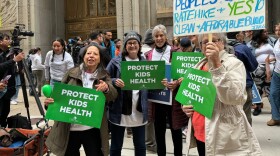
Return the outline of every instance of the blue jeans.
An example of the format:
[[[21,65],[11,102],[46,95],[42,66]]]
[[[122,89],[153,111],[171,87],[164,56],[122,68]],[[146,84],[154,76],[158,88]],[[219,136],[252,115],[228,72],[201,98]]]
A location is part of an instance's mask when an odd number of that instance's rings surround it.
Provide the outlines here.
[[[119,126],[114,124],[111,124],[111,143],[110,152],[110,156],[121,156],[121,152],[123,144],[124,136],[125,129],[126,127]],[[131,127],[132,129],[133,136],[134,150],[135,148],[134,155],[137,156],[145,156],[146,154],[145,135],[145,126],[143,125],[144,126],[135,127]]]
[[[280,120],[280,74],[275,72],[273,72],[273,74],[270,87],[270,100],[272,116],[272,119],[276,120]]]
[[[18,95],[19,89],[21,85],[20,76],[21,75],[17,74],[15,75],[15,79],[16,87],[15,85],[16,91],[16,92],[12,98],[10,99],[13,100],[17,100],[18,99]]]
[[[50,81],[50,85],[53,89],[54,85],[54,83],[59,82],[57,83],[61,83],[61,81],[56,81],[58,80],[51,79]]]

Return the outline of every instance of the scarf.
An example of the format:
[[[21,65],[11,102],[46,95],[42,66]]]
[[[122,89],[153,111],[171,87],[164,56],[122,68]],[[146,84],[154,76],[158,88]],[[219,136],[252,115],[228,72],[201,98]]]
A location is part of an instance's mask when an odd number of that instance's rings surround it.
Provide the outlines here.
[[[156,45],[155,50],[160,53],[165,52],[165,51],[167,47],[167,43],[166,43],[161,47],[157,47]]]

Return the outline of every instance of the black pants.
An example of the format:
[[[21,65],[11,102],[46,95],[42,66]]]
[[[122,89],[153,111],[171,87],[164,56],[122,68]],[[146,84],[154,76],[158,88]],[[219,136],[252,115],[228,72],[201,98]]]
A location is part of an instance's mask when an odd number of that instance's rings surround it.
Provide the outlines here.
[[[66,156],[80,156],[80,154],[79,150],[82,144],[86,155],[87,156],[103,156],[103,154],[101,150],[101,139],[100,130],[96,128],[93,128],[88,130],[82,131],[71,131],[70,134],[67,149],[65,155]]]
[[[7,125],[7,118],[10,112],[10,104],[11,98],[15,93],[16,91],[14,87],[13,88],[9,88],[5,94],[0,100],[0,127],[6,127]]]
[[[205,143],[200,141],[196,139],[197,146],[197,150],[199,154],[199,156],[205,156]]]
[[[182,133],[181,129],[175,130],[172,127],[172,115],[171,111],[172,107],[168,105],[160,104],[156,104],[155,107],[155,120],[154,124],[155,128],[155,134],[157,146],[157,152],[158,156],[165,156],[166,154],[166,143],[165,139],[166,127],[166,121],[167,119],[169,123],[172,136],[174,151],[174,156],[182,156]]]

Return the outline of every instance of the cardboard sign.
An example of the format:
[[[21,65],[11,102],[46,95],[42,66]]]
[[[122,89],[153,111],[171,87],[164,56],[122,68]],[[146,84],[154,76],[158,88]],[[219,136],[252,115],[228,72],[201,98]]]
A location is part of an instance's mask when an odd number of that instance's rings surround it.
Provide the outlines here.
[[[165,75],[165,62],[163,61],[137,61],[139,62],[131,61],[122,61],[121,64],[121,74],[122,72],[121,79],[124,81],[125,85],[122,89],[123,90],[132,90],[153,89],[164,89],[164,85],[160,82],[164,79]]]
[[[148,93],[148,101],[149,101],[161,104],[172,105],[172,91],[167,88],[163,89],[165,90],[150,90]],[[166,67],[165,74],[168,81],[168,82],[172,81],[171,76],[171,66],[170,64],[166,64]]]
[[[84,88],[82,87],[69,85],[61,83],[55,83],[54,85],[53,94],[54,104],[49,104],[48,109],[46,114],[46,118],[58,121],[90,126],[96,128],[100,128],[103,116],[105,103],[105,97],[103,93],[94,89]]]
[[[184,52],[173,52],[172,55],[171,76],[174,79],[179,79],[180,77],[184,77],[184,76],[187,71],[187,69],[191,68],[195,65],[201,60],[205,57],[204,56],[202,53]]]
[[[197,34],[210,33],[230,32],[237,31],[264,29],[265,27],[265,0],[173,0],[173,28],[174,36],[181,36]]]
[[[252,103],[261,103],[262,101],[262,99],[257,88],[255,82],[252,87],[252,94],[253,98],[252,99]]]
[[[193,109],[208,118],[211,119],[213,111],[215,101],[216,97],[216,90],[213,83],[212,82],[211,78],[211,74],[208,72],[191,68],[188,71],[182,82],[175,98],[177,101],[184,105],[193,105]]]

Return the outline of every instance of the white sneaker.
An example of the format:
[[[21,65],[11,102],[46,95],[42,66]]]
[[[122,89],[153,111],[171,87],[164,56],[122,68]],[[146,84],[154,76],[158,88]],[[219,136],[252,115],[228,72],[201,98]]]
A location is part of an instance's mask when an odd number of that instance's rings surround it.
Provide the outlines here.
[[[12,105],[16,105],[19,104],[15,101],[13,100],[9,103]]]
[[[16,99],[18,100],[14,100],[18,103],[22,103],[24,101],[20,100]]]

